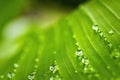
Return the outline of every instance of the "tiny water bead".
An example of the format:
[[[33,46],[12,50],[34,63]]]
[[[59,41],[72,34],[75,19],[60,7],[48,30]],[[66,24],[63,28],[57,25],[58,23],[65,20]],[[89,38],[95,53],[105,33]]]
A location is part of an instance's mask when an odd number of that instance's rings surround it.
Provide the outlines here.
[[[50,77],[50,80],[62,80],[59,75],[55,75],[57,76],[52,77],[54,76]]]
[[[28,80],[34,80],[35,76],[38,66],[39,58],[35,58],[34,71],[27,76]]]
[[[14,77],[18,67],[19,67],[19,65],[15,63],[14,65],[13,63],[13,67],[12,71],[10,71],[7,75],[8,78],[11,79]]]
[[[28,75],[28,80],[32,80],[36,77],[32,75]]]
[[[108,69],[110,69],[110,66],[105,67]]]
[[[38,68],[38,65],[34,65],[34,68]]]
[[[50,80],[53,80],[55,78],[51,77],[50,76]]]
[[[109,48],[112,48],[113,44],[112,46],[112,43],[109,42],[108,45]]]
[[[77,69],[76,71],[75,69],[75,73],[78,73]]]
[[[98,32],[99,28],[98,29],[98,25],[93,25],[92,28],[94,31]]]
[[[76,35],[73,35],[74,40],[76,37]]]
[[[3,79],[4,77],[4,75],[2,75],[1,74],[0,79]]]
[[[104,35],[102,31],[100,31],[99,34],[102,38]]]
[[[33,80],[35,77],[36,72],[32,72],[29,76],[28,74],[28,80]]]
[[[16,69],[19,65],[15,63],[14,66]]]
[[[36,57],[35,62],[39,62],[39,58],[37,58]]]
[[[114,34],[114,32],[115,31],[111,30],[107,33],[112,34]]]
[[[81,49],[78,49],[76,52],[76,56],[80,57],[81,55],[82,57],[83,53]]]
[[[82,58],[82,62],[84,65],[88,65],[89,64],[89,60],[86,58]]]
[[[74,44],[77,46],[79,46],[79,43],[77,42]]]
[[[13,72],[16,72],[18,70],[14,69]]]
[[[13,72],[9,72],[7,76],[10,80],[11,79],[13,78],[15,74]]]
[[[116,60],[119,59],[120,59],[120,51],[116,49],[114,49],[112,53],[112,58]]]
[[[53,74],[57,72],[58,70],[58,68],[56,64],[54,64],[50,66],[49,69]]]
[[[62,80],[59,75],[56,75],[55,80]]]

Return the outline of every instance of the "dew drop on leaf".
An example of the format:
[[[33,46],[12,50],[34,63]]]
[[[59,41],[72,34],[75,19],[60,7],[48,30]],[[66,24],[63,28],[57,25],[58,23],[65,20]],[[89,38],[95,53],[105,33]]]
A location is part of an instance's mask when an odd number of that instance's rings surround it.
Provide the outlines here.
[[[38,62],[39,62],[39,58],[36,58],[35,61]]]
[[[120,52],[116,49],[114,50],[113,50],[112,54],[112,58],[115,59],[120,59]]]
[[[99,77],[99,73],[98,75],[96,72],[95,77]]]
[[[49,70],[50,68],[50,71],[52,71],[54,70],[54,66],[50,66]]]
[[[50,80],[53,80],[53,77],[50,77]]]
[[[9,72],[7,76],[10,80],[15,74],[11,72]]]
[[[112,47],[112,43],[108,43],[108,45],[111,49]]]
[[[28,79],[30,80],[33,80],[34,78],[34,76],[30,75],[28,75]]]
[[[93,24],[92,29],[97,32],[99,29],[98,30],[98,25],[94,25]]]
[[[83,57],[81,61],[83,64],[88,65],[89,63],[88,59]]]
[[[86,72],[88,68],[85,66],[84,65],[84,69]]]
[[[49,67],[50,70],[53,74],[57,72],[58,71],[58,67],[54,64]]]
[[[80,56],[79,57],[83,55],[83,54],[82,50],[78,49],[76,52],[76,56]]]
[[[76,35],[73,35],[74,40],[76,37]]]
[[[107,69],[110,69],[110,66],[107,66]]]
[[[61,80],[60,76],[58,75],[56,75],[55,80]]]
[[[16,72],[16,69],[12,70],[15,72]]]
[[[18,64],[14,64],[14,66],[16,69],[19,65]]]
[[[75,70],[75,74],[76,73],[79,71]]]
[[[56,61],[54,61],[54,65],[53,63],[49,68],[49,69],[54,75],[57,71],[58,72],[59,69],[56,63]]]
[[[34,65],[35,68],[38,68],[38,65]]]
[[[35,73],[37,72],[33,72],[29,75],[28,76],[28,80],[33,80],[35,77]]]
[[[103,32],[101,31],[100,30],[99,34],[102,38],[103,36]]]
[[[4,77],[4,75],[2,75],[1,74],[0,79],[3,79]]]
[[[114,32],[115,31],[111,30],[107,33],[112,34],[114,34]]]
[[[74,44],[77,46],[79,46],[79,43],[77,42]]]

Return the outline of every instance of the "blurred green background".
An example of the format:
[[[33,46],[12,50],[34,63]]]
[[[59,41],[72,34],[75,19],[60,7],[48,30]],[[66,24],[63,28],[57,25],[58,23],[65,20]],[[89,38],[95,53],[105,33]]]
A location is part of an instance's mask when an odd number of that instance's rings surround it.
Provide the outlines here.
[[[2,30],[8,26],[10,25],[8,24],[14,24],[15,21],[16,23],[18,19],[18,21],[19,23],[17,23],[21,25],[23,20],[24,25],[25,24],[27,24],[24,21],[31,23],[31,22],[37,24],[39,25],[37,26],[45,27],[52,24],[63,17],[64,16],[68,13],[69,13],[76,8],[77,8],[80,3],[83,3],[87,1],[85,0],[10,0],[4,1],[6,0],[0,0],[0,42],[1,42],[4,36],[3,37],[4,33],[3,35],[4,31],[3,33],[4,30]],[[21,17],[22,18],[21,23],[20,21]],[[12,27],[11,29],[13,29]]]

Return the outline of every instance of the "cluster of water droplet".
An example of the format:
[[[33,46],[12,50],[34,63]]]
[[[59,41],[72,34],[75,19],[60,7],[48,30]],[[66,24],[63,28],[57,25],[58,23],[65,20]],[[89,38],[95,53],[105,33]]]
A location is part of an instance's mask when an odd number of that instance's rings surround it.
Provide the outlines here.
[[[7,76],[10,80],[11,79],[15,76],[15,74],[19,65],[15,63],[13,66],[14,66],[14,69],[7,74]]]
[[[86,55],[83,54],[83,52],[79,47],[78,49],[75,54],[76,54],[76,55],[80,62],[83,67],[83,74],[89,75],[87,76],[90,77],[90,78],[94,76],[94,77],[98,77],[95,75],[97,74],[93,68],[90,64],[88,58],[84,56]],[[76,71],[75,71],[76,73],[78,72]]]
[[[35,76],[38,66],[39,58],[36,58],[35,60],[34,71],[28,75],[28,80],[34,80]]]
[[[103,31],[101,31],[98,27],[98,25],[93,25],[92,28],[95,32],[99,34],[100,37],[104,39],[104,40],[107,44],[109,48],[112,48],[112,44],[107,38],[104,34]],[[112,34],[115,32],[112,30],[111,30],[107,33]]]
[[[28,80],[34,80],[36,72],[37,71],[34,71],[28,75]]]
[[[62,80],[59,73],[59,69],[56,63],[56,62],[55,60],[54,64],[52,64],[49,68],[51,74],[52,72],[52,77],[50,77],[50,80]]]
[[[52,64],[49,68],[49,70],[52,71],[50,72],[54,74],[55,73],[58,71],[58,67],[56,63]]]
[[[34,68],[37,69],[38,67],[39,58],[37,58],[36,57],[35,62]]]

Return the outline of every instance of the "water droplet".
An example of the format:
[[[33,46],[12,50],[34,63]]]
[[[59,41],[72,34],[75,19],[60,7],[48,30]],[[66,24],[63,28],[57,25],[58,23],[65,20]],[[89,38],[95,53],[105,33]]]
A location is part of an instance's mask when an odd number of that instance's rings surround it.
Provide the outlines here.
[[[76,55],[80,57],[80,56],[84,55],[83,54],[82,50],[78,49],[76,52]]]
[[[16,69],[12,70],[15,72],[16,72]]]
[[[36,58],[35,61],[38,62],[39,62],[39,58]]]
[[[4,77],[4,75],[2,75],[1,74],[0,79],[3,79]]]
[[[74,40],[76,37],[76,35],[73,35]]]
[[[85,61],[84,57],[83,59],[82,57],[82,63],[86,62]]]
[[[19,65],[18,64],[14,64],[14,66],[16,69]]]
[[[94,72],[94,68],[92,67],[90,67],[90,71],[93,72]]]
[[[77,46],[79,46],[79,43],[77,42],[74,44]]]
[[[86,65],[90,64],[89,63],[89,62],[87,58],[82,58],[82,63]]]
[[[75,70],[75,74],[76,73],[79,71]]]
[[[104,36],[103,32],[99,30],[100,31],[98,31],[100,36],[103,37]]]
[[[106,37],[104,37],[104,41],[108,41]]]
[[[119,59],[120,57],[120,53],[116,48],[112,53],[112,57],[115,59]]]
[[[85,71],[89,69],[85,66],[84,69]]]
[[[107,33],[112,34],[114,34],[114,32],[115,31],[111,30]]]
[[[99,73],[98,75],[96,72],[95,77],[99,77]]]
[[[50,76],[50,80],[53,80],[55,78],[51,77]]]
[[[33,80],[35,77],[35,73],[37,72],[32,72],[29,76],[28,74],[28,79],[31,80]]]
[[[11,72],[9,72],[7,76],[10,80],[15,74]]]
[[[34,76],[28,75],[28,78],[29,80],[33,80],[34,78]]]
[[[108,43],[109,48],[112,48],[112,43]]]
[[[36,68],[38,68],[38,65],[33,66]]]
[[[60,76],[58,75],[56,75],[55,80],[61,80]]]
[[[50,66],[50,71],[53,71],[54,70],[54,66]]]
[[[98,25],[94,25],[93,24],[92,29],[97,32],[99,29],[98,30]]]
[[[107,66],[107,69],[110,69],[110,66]]]
[[[50,69],[50,70],[53,74],[57,72],[58,71],[58,67],[54,64],[48,68]]]

